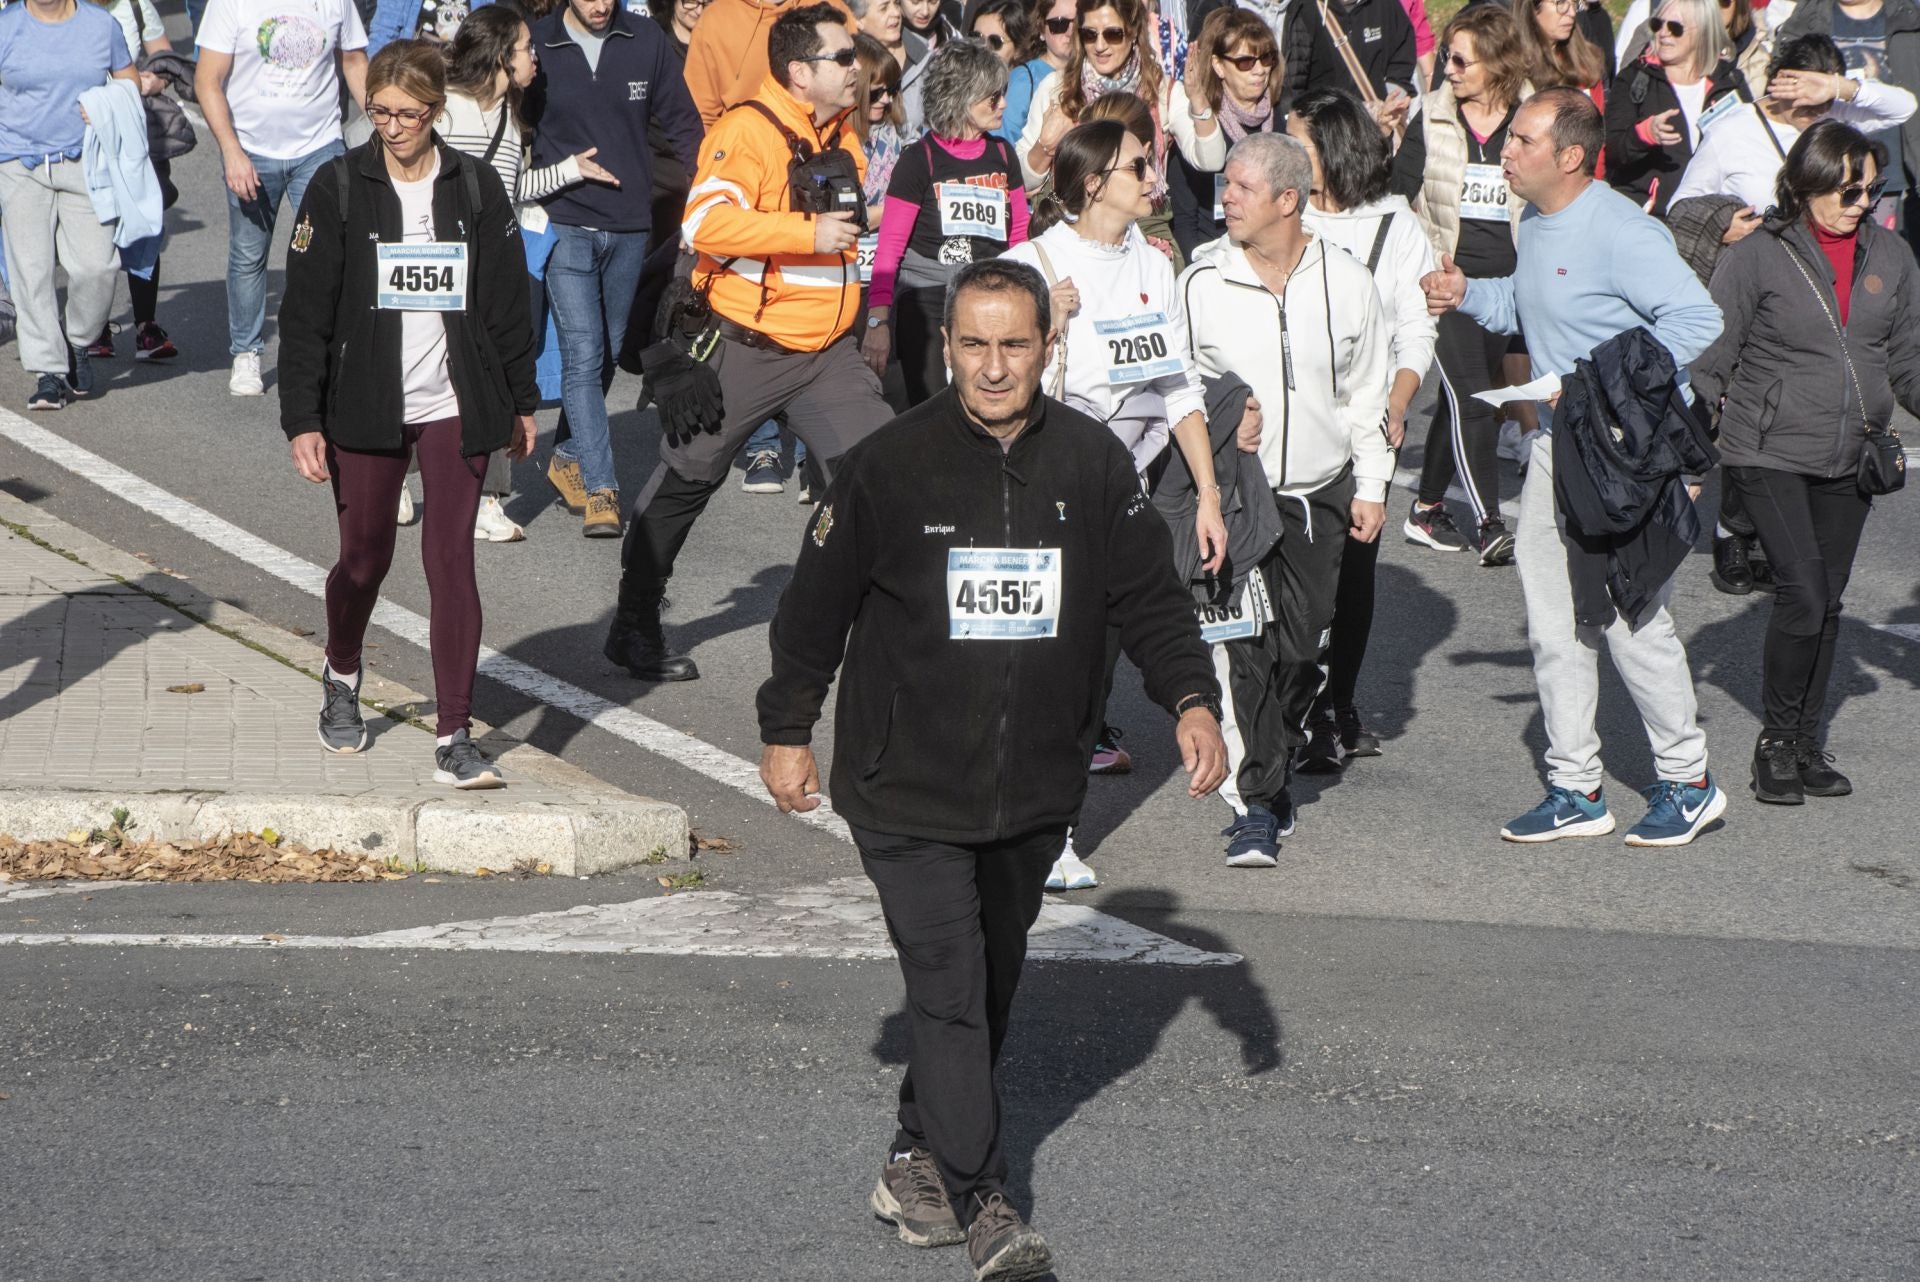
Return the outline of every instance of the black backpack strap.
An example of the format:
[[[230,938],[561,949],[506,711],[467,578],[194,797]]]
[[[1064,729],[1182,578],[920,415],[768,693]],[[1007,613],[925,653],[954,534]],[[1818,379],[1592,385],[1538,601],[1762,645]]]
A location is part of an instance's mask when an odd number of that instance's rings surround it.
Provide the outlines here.
[[[331,164],[336,190],[336,198],[343,234],[348,222],[350,195],[349,169],[345,153],[335,157]]]
[[[1390,212],[1380,220],[1366,264],[1369,274],[1373,274],[1376,270],[1384,249],[1392,224],[1393,214]]]
[[[767,119],[780,133],[787,143],[797,161],[804,161],[811,158],[813,153],[810,145],[800,138],[791,130],[768,108],[757,100],[749,99],[728,109],[751,108]],[[837,142],[839,132],[836,128],[835,141]]]
[[[477,228],[482,205],[477,166],[473,158],[462,155],[459,161],[462,167],[462,178],[468,205],[470,226]]]

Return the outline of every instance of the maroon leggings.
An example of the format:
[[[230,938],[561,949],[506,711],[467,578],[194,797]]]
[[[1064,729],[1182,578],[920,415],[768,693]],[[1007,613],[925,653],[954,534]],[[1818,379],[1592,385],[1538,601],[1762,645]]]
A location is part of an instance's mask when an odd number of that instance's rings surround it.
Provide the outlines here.
[[[334,672],[348,676],[360,669],[364,635],[392,560],[396,541],[396,515],[411,453],[417,449],[424,501],[422,556],[430,597],[430,646],[438,703],[437,734],[444,736],[468,727],[483,619],[475,574],[473,530],[488,456],[461,456],[461,421],[453,418],[404,426],[405,445],[397,451],[355,451],[328,444],[327,458],[338,515],[340,553],[326,583],[327,659]]]

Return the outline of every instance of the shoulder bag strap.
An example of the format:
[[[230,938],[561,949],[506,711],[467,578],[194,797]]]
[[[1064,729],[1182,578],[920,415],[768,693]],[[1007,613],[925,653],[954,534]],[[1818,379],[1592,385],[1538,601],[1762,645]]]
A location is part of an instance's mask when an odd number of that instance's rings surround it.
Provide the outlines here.
[[[1867,421],[1865,401],[1844,333],[1825,297],[1819,290],[1816,280],[1808,270],[1799,253],[1783,239],[1778,242],[1802,276],[1815,296],[1828,320],[1839,345],[1843,360],[1862,410],[1864,429],[1870,434],[1873,428]]]
[[[481,158],[482,163],[491,165],[496,154],[501,146],[512,107],[504,95],[500,101],[500,119],[489,144]]]
[[[1352,49],[1350,41],[1342,26],[1332,12],[1327,0],[1319,0],[1318,10],[1323,23],[1361,97],[1369,107],[1377,107],[1380,102],[1379,95],[1374,91],[1369,78]]]
[[[1390,230],[1394,214],[1390,212],[1380,220],[1370,252],[1366,261],[1366,266],[1370,275],[1374,273],[1381,258]]]
[[[1059,349],[1059,365],[1049,393],[1056,400],[1063,399],[1068,347],[1066,335],[1063,331],[1058,337]],[[1049,256],[1037,239],[1032,242],[1042,270],[1050,289],[1058,283],[1058,277],[1052,266]]]

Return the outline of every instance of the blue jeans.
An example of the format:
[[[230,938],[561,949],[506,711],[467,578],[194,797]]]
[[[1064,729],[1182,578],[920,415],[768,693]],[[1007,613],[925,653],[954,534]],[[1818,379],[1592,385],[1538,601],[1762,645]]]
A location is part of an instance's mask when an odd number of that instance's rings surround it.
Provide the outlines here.
[[[754,431],[744,447],[744,453],[749,455],[766,450],[780,451],[783,445],[781,428],[778,419],[769,419]],[[804,464],[807,454],[806,444],[796,438],[794,442],[794,467],[796,471]]]
[[[249,156],[260,184],[256,199],[243,202],[228,189],[227,194],[230,233],[227,287],[231,355],[262,351],[266,301],[266,272],[281,198],[297,213],[314,172],[334,157],[344,153],[344,144],[337,140],[305,156],[286,160]]]
[[[579,462],[585,490],[617,489],[605,394],[612,381],[632,304],[647,254],[648,236],[646,232],[611,232],[554,224],[555,244],[546,267],[545,282],[562,354],[562,402],[570,436],[555,445],[555,455]]]

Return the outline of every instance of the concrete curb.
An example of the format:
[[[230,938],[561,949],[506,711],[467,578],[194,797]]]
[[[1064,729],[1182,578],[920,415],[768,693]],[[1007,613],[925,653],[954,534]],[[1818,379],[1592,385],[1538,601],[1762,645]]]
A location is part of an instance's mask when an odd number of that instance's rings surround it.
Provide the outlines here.
[[[127,806],[140,834],[167,840],[200,840],[269,827],[302,845],[358,851],[437,871],[468,872],[482,866],[501,872],[523,858],[549,864],[556,875],[584,876],[665,858],[684,861],[690,857],[688,816],[679,806],[618,791],[589,773],[476,720],[472,735],[511,776],[571,794],[566,802],[516,800],[513,788],[491,793],[447,793],[444,798],[159,791],[9,790],[0,785],[0,832],[25,840],[61,838],[76,828],[104,827],[114,806]],[[319,646],[223,602],[5,492],[0,492],[0,518],[64,554],[317,680],[324,656]],[[363,680],[362,703],[397,720],[410,720],[432,702],[428,697],[367,670]]]

